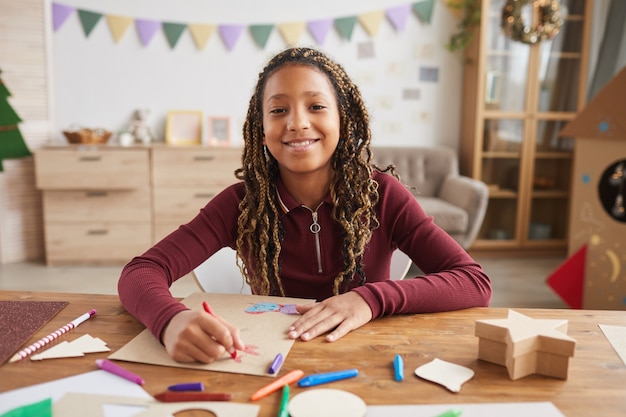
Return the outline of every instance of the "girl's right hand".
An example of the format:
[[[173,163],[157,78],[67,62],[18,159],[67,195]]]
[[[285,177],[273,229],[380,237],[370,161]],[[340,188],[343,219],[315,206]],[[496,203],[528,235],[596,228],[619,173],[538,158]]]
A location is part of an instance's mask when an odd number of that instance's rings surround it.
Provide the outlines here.
[[[172,318],[163,331],[162,340],[168,354],[177,362],[194,362],[209,363],[235,350],[245,350],[245,345],[241,339],[239,330],[219,317],[215,317],[202,311],[187,310],[177,314]]]

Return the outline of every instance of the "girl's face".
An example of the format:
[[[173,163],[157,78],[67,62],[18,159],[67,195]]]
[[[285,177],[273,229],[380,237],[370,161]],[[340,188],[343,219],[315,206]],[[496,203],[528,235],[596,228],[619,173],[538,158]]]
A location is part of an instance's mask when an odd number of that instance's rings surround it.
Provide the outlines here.
[[[291,64],[278,69],[267,79],[262,99],[264,136],[263,143],[278,162],[281,176],[316,173],[329,174],[331,170],[330,160],[339,142],[340,119],[335,92],[327,76],[315,68],[308,66]]]

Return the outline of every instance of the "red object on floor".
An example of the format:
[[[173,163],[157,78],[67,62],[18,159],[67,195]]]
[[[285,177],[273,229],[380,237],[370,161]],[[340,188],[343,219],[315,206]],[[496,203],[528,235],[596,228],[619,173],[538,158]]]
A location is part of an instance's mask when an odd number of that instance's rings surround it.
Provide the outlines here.
[[[583,245],[580,249],[564,262],[547,278],[546,282],[554,291],[558,295],[567,303],[570,308],[582,309],[586,254],[587,250],[587,245]]]

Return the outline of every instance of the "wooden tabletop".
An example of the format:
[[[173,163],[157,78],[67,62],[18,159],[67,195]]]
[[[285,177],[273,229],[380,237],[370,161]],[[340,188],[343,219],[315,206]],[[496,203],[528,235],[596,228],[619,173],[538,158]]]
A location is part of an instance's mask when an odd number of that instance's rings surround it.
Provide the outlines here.
[[[478,339],[474,335],[475,320],[506,318],[507,308],[476,308],[453,312],[398,316],[376,320],[357,330],[335,343],[326,343],[320,338],[310,342],[295,342],[279,374],[302,368],[305,374],[351,368],[360,369],[356,378],[335,382],[324,387],[346,390],[363,398],[368,405],[383,404],[428,404],[545,401],[553,402],[565,416],[623,416],[626,412],[626,367],[603,334],[598,324],[626,326],[626,311],[613,311],[522,309],[514,310],[533,318],[569,320],[568,334],[577,340],[574,357],[570,360],[568,380],[563,380],[533,375],[514,381],[510,380],[505,367],[477,360]],[[142,331],[144,327],[124,310],[116,296],[58,293],[0,291],[0,300],[69,301],[68,305],[32,338],[29,343],[64,325],[92,308],[97,309],[98,314],[58,340],[73,339],[78,335],[86,334],[103,339],[114,352]],[[266,377],[176,368],[169,368],[126,362],[122,365],[145,378],[144,388],[150,395],[166,390],[167,386],[184,381],[201,381],[212,391],[231,392],[235,402],[248,403],[251,394],[272,381]],[[0,392],[96,370],[95,359],[107,357],[108,353],[95,353],[84,357],[38,361],[23,360],[15,363],[6,363],[0,367]],[[476,375],[463,386],[461,392],[455,394],[440,386],[414,376],[413,369],[436,358],[469,367]],[[281,396],[278,392],[256,402],[260,407],[259,417],[276,416]],[[396,354],[403,355],[405,366],[405,381],[395,382],[391,363]],[[305,390],[293,384],[292,396]]]

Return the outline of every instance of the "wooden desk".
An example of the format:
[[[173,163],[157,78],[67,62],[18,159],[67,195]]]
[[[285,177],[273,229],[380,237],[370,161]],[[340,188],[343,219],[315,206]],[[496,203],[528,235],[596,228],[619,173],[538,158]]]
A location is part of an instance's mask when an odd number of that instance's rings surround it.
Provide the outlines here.
[[[309,342],[296,342],[279,374],[300,368],[307,374],[356,367],[361,371],[358,377],[324,386],[353,392],[365,400],[367,404],[393,404],[551,401],[567,416],[623,416],[626,411],[626,368],[597,325],[602,324],[626,326],[626,311],[610,311],[515,309],[521,313],[536,318],[569,319],[569,335],[577,340],[575,355],[570,361],[568,381],[533,375],[514,381],[509,380],[506,368],[477,360],[478,339],[474,335],[475,320],[505,318],[508,310],[499,308],[476,308],[455,312],[401,316],[376,320],[335,343],[327,343],[319,339]],[[32,339],[37,339],[72,320],[92,308],[97,308],[97,315],[70,332],[71,339],[86,333],[105,340],[114,352],[145,328],[122,308],[116,296],[75,294],[2,291],[0,300],[70,301],[67,306]],[[232,392],[236,402],[248,402],[250,395],[272,380],[265,377],[164,367],[124,362],[124,367],[141,375],[146,381],[144,387],[151,395],[164,390],[167,386],[184,381],[202,381],[212,390]],[[84,358],[57,359],[37,362],[28,360],[1,365],[0,392],[98,369],[93,361],[109,354],[87,354]],[[411,371],[435,357],[469,367],[476,372],[475,377],[464,385],[460,393],[454,394],[440,386],[415,377]],[[275,416],[279,406],[280,392],[260,400],[260,417]],[[394,381],[391,363],[396,352],[402,354],[405,362],[405,380],[400,383]],[[304,389],[292,384],[292,396]]]

